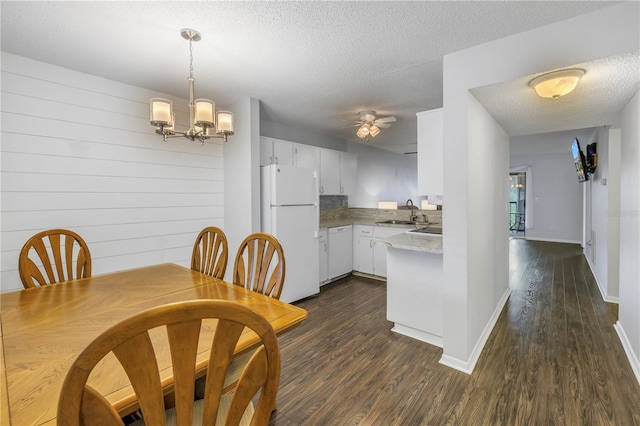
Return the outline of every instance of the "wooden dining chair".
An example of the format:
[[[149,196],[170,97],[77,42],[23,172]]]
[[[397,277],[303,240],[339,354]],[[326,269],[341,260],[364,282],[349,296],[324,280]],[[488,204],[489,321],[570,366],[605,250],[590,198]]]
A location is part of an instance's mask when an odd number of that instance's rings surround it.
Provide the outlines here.
[[[282,246],[274,236],[266,233],[255,233],[246,237],[240,245],[235,258],[232,281],[236,285],[264,294],[278,300],[282,292],[285,276],[285,259]]]
[[[228,259],[228,246],[227,239],[223,231],[217,227],[207,227],[200,232],[195,241],[192,253],[191,264],[191,269],[206,274],[215,278],[223,279],[226,271]]]
[[[75,232],[64,229],[51,229],[35,234],[25,243],[20,253],[18,263],[19,274],[25,288],[29,288],[84,278],[91,277],[91,257],[89,249],[83,238]]]
[[[235,258],[233,274],[233,284],[255,291],[279,300],[283,287],[285,276],[285,259],[282,246],[274,236],[266,233],[253,233],[245,238],[240,245]],[[242,372],[252,355],[252,352],[247,352],[233,358],[228,368],[225,383],[225,391],[232,391],[233,386],[240,380]],[[273,410],[277,407],[274,401]],[[201,383],[197,389],[201,389]]]
[[[139,313],[114,325],[87,345],[73,362],[64,381],[58,403],[57,424],[70,426],[89,425],[123,425],[122,419],[105,397],[87,383],[92,370],[105,356],[118,361],[128,376],[140,407],[142,420],[133,424],[158,426],[167,424],[190,425],[236,425],[240,424],[267,425],[278,389],[280,370],[280,355],[276,334],[267,320],[247,307],[228,301],[210,299],[185,301],[156,307]],[[223,383],[228,365],[238,341],[246,326],[260,338],[261,344],[244,370],[232,394],[222,394]],[[165,410],[163,387],[166,383],[161,382],[156,353],[148,330],[163,326],[170,348],[175,407]],[[204,399],[194,401],[194,383],[197,353],[202,320],[217,319],[211,346]],[[255,409],[251,401],[257,397]]]

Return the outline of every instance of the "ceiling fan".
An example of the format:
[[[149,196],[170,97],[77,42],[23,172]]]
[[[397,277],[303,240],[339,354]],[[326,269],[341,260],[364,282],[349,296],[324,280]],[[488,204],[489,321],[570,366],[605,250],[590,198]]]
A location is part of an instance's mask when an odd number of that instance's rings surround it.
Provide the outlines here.
[[[358,130],[356,134],[359,138],[363,139],[369,136],[376,137],[380,132],[380,128],[389,128],[396,119],[394,116],[376,118],[376,111],[370,110],[367,110],[359,112],[359,120],[352,126],[359,126]]]

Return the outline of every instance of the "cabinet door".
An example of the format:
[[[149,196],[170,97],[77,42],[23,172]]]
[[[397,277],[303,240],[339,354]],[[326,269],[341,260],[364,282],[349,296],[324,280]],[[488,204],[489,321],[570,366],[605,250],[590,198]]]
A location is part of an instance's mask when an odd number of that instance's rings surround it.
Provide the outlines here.
[[[340,195],[340,152],[326,149],[320,149],[320,195]]]
[[[266,166],[270,165],[274,163],[273,156],[273,139],[262,137],[260,137],[260,166]]]
[[[319,245],[319,278],[320,284],[327,282],[329,278],[328,269],[328,234],[326,229],[319,230],[319,239],[318,237]]]
[[[341,181],[340,194],[347,195],[355,192],[357,180],[357,156],[352,153],[342,152],[340,155],[340,177]]]
[[[374,238],[358,237],[354,239],[353,262],[353,269],[360,272],[370,274],[374,274],[373,253],[373,248]]]
[[[443,108],[417,113],[417,157],[418,193],[421,195],[443,195]]]
[[[294,158],[295,166],[298,167],[311,169],[319,171],[320,167],[320,149],[317,147],[310,146],[302,144],[294,144]]]
[[[349,224],[349,226],[338,227],[329,229],[329,279],[352,272],[352,228]]]
[[[373,251],[374,235],[372,226],[358,225],[353,225],[353,270],[369,274],[373,274]]]
[[[293,143],[279,140],[273,140],[273,150],[274,164],[285,165],[289,165],[294,166],[293,153]]]
[[[387,247],[383,244],[376,244],[374,240],[373,253],[373,274],[378,276],[387,277]],[[406,232],[406,229],[387,227],[376,227],[374,231],[376,240],[383,239],[388,237]]]

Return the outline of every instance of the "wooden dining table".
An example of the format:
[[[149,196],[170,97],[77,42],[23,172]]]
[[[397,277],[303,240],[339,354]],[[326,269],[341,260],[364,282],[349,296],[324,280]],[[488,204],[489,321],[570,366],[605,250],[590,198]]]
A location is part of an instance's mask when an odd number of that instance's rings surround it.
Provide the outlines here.
[[[62,384],[72,361],[87,344],[112,325],[143,310],[165,304],[197,299],[218,299],[232,301],[248,307],[265,317],[278,335],[296,327],[308,316],[305,310],[175,264],[162,264],[12,292],[0,293],[1,351],[0,424],[27,425],[55,424],[58,399]],[[89,378],[89,384],[103,393],[122,415],[135,410],[136,399],[124,372],[114,367],[116,361],[105,358]],[[200,340],[197,365],[198,375],[205,374],[210,346],[210,335],[216,324],[203,324]],[[161,377],[166,382],[171,380],[170,356],[160,336],[157,332],[154,342],[158,354]],[[236,348],[236,353],[244,352],[258,345],[259,339],[253,332],[245,330]]]

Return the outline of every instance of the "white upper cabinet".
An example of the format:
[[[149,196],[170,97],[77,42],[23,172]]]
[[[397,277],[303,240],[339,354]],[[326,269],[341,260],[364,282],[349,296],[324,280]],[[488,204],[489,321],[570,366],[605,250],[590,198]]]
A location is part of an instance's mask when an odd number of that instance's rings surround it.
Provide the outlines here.
[[[326,149],[320,149],[320,195],[340,195],[340,152]]]
[[[443,195],[443,108],[438,109],[427,111],[417,113],[417,158],[418,192],[421,195]]]
[[[320,195],[348,195],[355,191],[357,176],[357,156],[352,153],[337,151],[326,149],[320,149],[320,178],[321,182]]]
[[[345,195],[354,193],[356,189],[357,173],[357,158],[356,154],[345,152],[340,152],[340,173],[341,187],[340,194]]]
[[[304,168],[312,169],[318,171],[320,170],[320,148],[312,146],[301,144],[294,144],[294,158],[295,166],[299,167]]]
[[[278,140],[273,140],[273,152],[274,164],[287,165],[294,165],[294,143]]]
[[[286,141],[264,137],[260,137],[260,165],[264,166],[272,164],[289,165],[294,166],[294,143]]]
[[[307,168],[319,171],[320,167],[320,148],[316,147],[292,142],[266,137],[260,137],[260,165],[265,166],[273,164],[290,165],[303,168]]]
[[[266,137],[260,136],[260,165],[265,166],[273,164],[288,165],[319,171],[320,195],[347,195],[355,192],[357,180],[357,154],[333,150]]]

